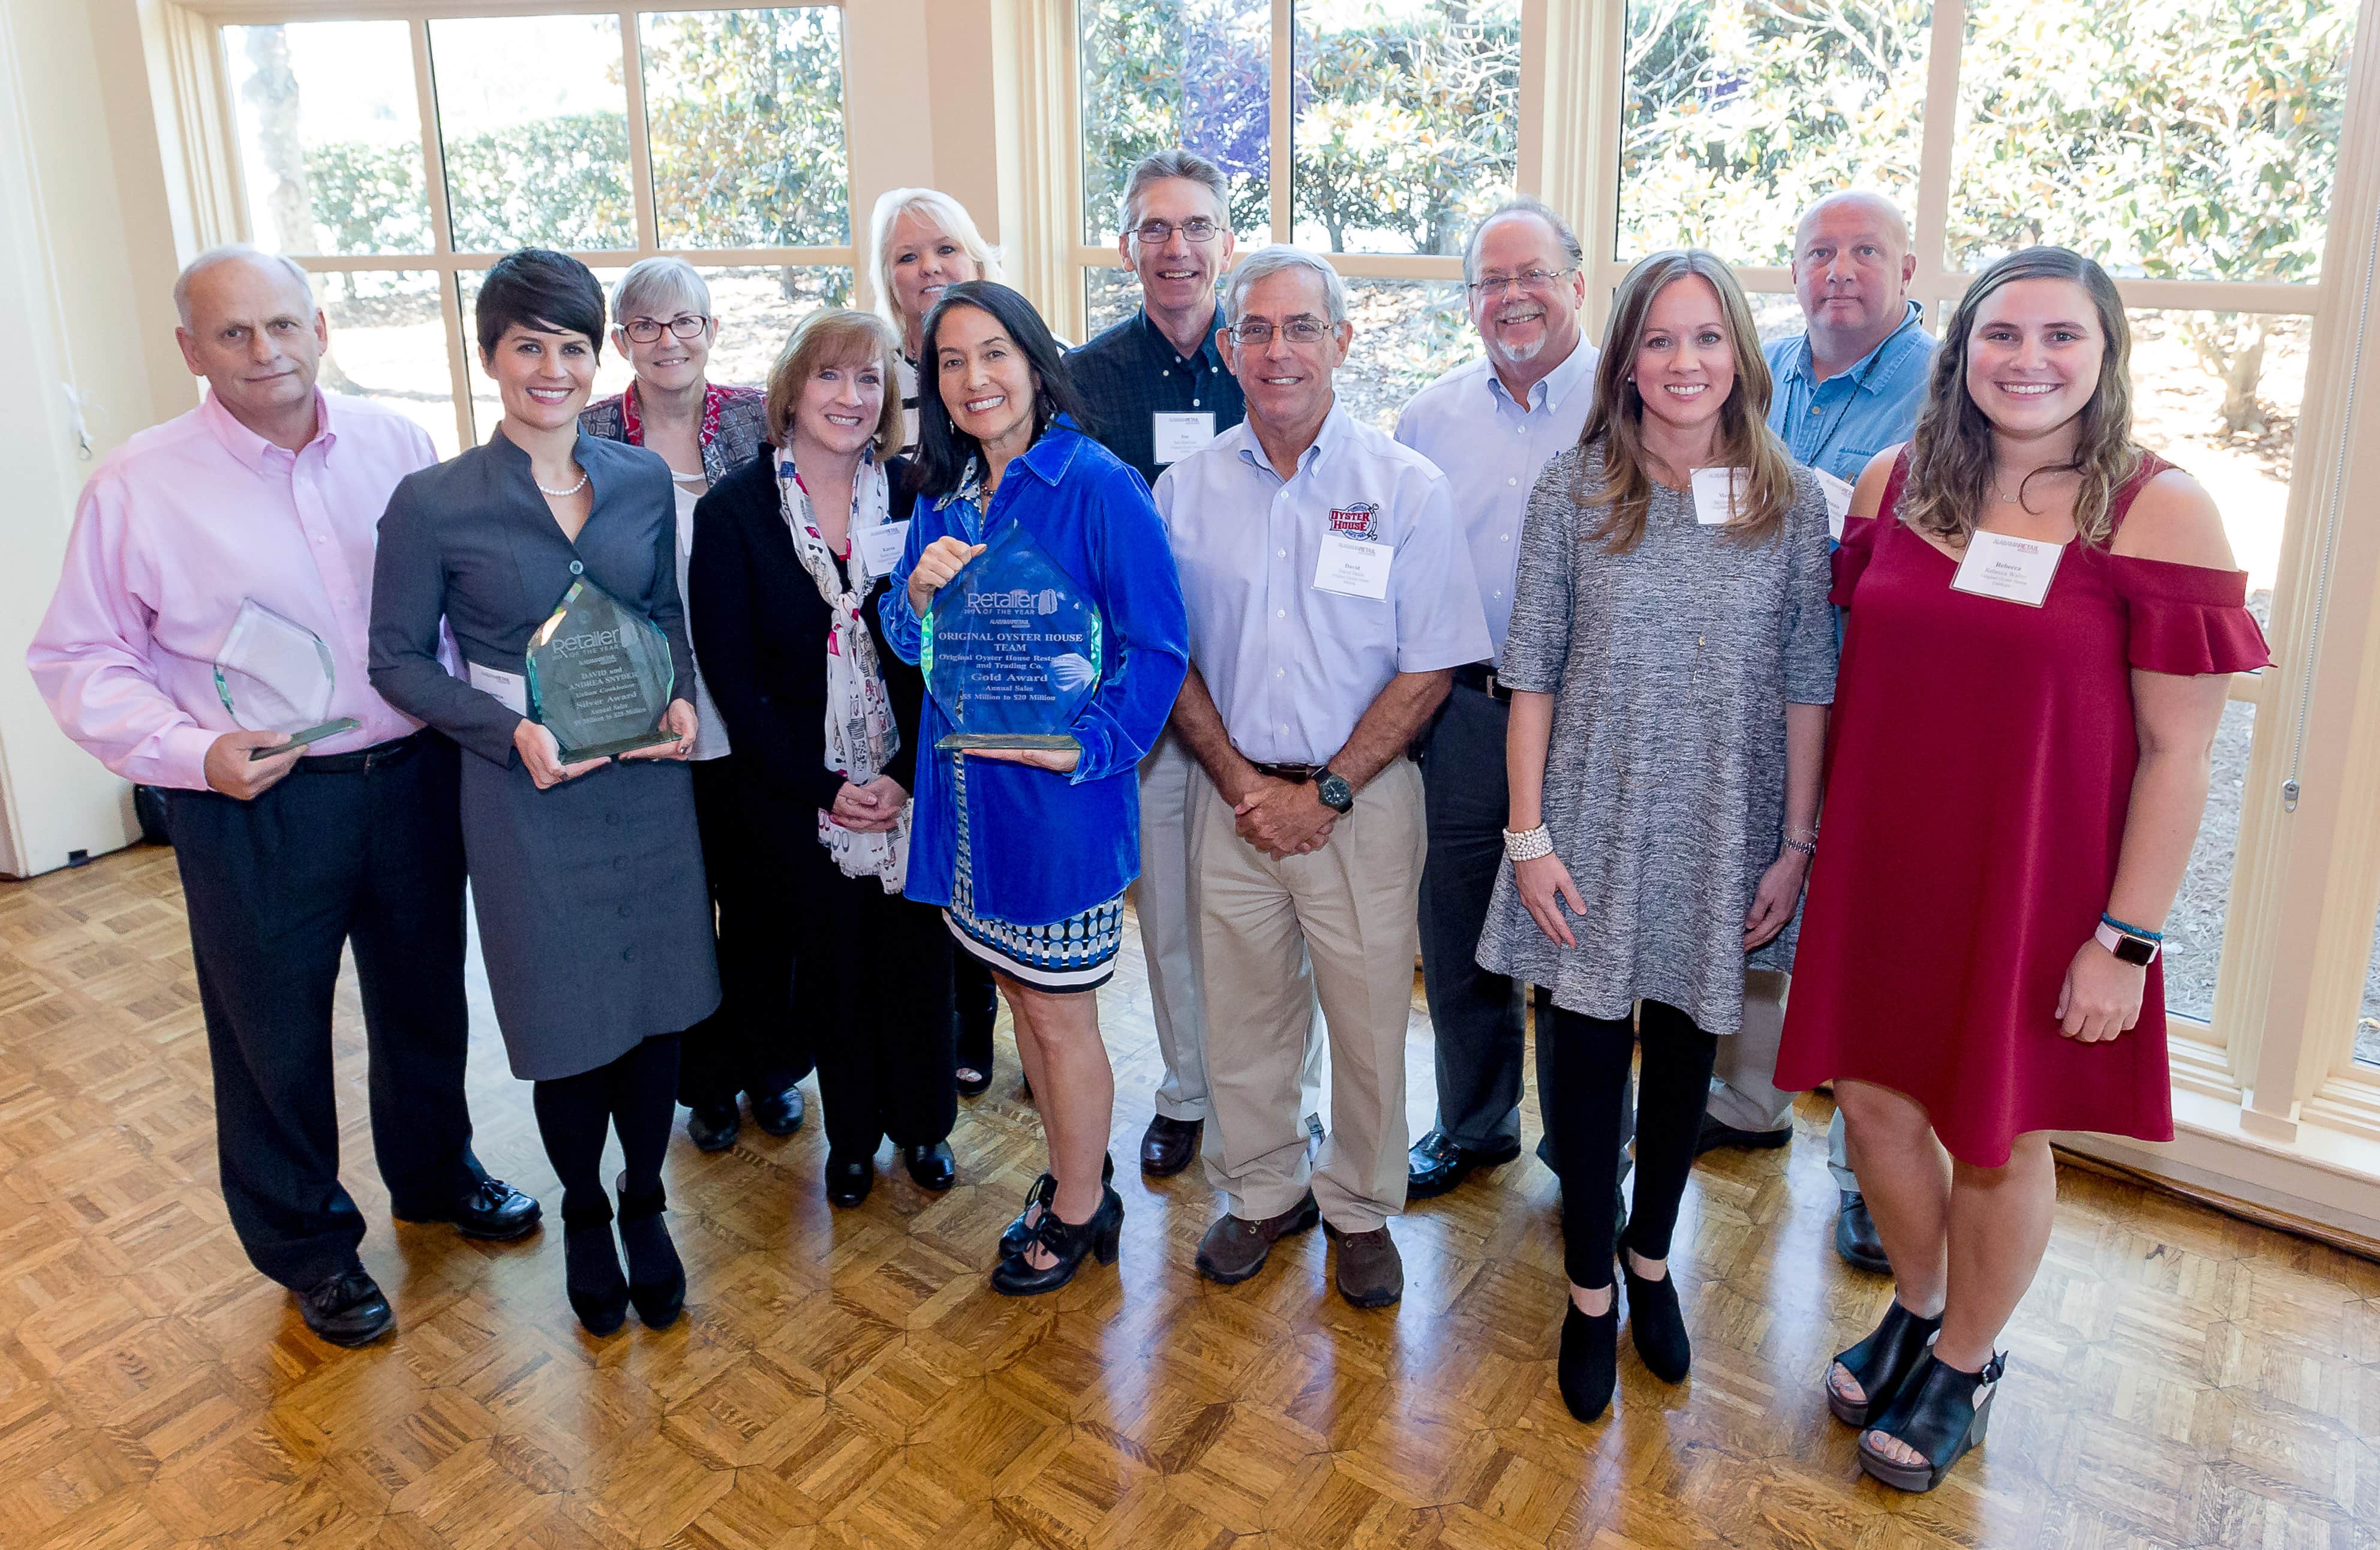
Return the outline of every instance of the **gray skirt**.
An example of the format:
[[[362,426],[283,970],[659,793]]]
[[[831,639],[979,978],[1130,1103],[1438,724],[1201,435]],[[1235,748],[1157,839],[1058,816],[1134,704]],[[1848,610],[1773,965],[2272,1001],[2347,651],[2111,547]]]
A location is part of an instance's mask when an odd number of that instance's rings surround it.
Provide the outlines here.
[[[463,760],[462,822],[472,897],[497,1016],[512,1072],[522,1080],[552,1080],[605,1066],[650,1035],[680,1032],[710,1013],[720,1001],[713,922],[696,826],[690,769],[681,762],[660,760],[618,761],[540,793],[517,761],[504,768],[468,754]]]

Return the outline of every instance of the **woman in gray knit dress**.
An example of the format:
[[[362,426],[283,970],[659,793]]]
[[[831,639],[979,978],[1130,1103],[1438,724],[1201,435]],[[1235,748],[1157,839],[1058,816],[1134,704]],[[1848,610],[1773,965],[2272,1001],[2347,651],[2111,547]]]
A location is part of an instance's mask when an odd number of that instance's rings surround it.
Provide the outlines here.
[[[1828,510],[1814,475],[1795,467],[1765,423],[1771,382],[1741,288],[1718,259],[1697,249],[1657,254],[1638,264],[1620,287],[1581,443],[1547,465],[1527,505],[1512,622],[1498,676],[1514,690],[1508,739],[1508,854],[1477,951],[1483,967],[1549,988],[1556,1009],[1540,1029],[1543,1116],[1565,1167],[1565,1254],[1571,1288],[1559,1362],[1564,1401],[1584,1421],[1608,1406],[1616,1371],[1615,1247],[1622,1248],[1633,1338],[1648,1369],[1669,1383],[1685,1376],[1691,1350],[1666,1261],[1720,1037],[1740,1025],[1746,967],[1790,968],[1794,917],[1815,839],[1821,762],[1837,654],[1828,588]],[[1624,1244],[1615,1244],[1609,1202],[1631,1056],[1642,1037],[1635,1184]]]

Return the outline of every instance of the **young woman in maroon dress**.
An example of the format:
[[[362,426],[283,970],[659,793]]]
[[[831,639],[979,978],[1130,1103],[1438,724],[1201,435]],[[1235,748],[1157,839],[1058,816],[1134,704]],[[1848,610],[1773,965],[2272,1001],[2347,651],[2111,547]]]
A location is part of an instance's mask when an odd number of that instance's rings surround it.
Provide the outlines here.
[[[1862,1433],[1862,1467],[1900,1489],[1929,1490],[1982,1435],[2004,1359],[1994,1348],[2045,1253],[2056,1199],[2047,1132],[2082,1129],[2156,1140],[2172,1136],[2158,931],[2179,889],[2204,805],[2228,675],[2268,661],[2213,502],[2190,478],[2131,439],[2128,325],[2116,288],[2097,263],[2063,249],[2036,247],[1999,260],[1975,279],[1949,321],[1912,442],[1877,455],[1860,479],[1837,564],[1834,600],[1847,610],[1825,811],[1776,1081],[1786,1091],[1834,1081],[1856,1167],[1897,1278],[1897,1299],[1876,1333],[1838,1358],[1827,1377],[1830,1408]]]

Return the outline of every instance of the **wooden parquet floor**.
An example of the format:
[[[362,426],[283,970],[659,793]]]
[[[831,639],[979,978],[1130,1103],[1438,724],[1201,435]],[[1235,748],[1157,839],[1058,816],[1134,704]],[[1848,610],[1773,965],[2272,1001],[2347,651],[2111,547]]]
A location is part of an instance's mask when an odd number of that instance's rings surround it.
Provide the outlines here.
[[[2016,1357],[1988,1445],[1932,1497],[1901,1497],[1864,1480],[1818,1388],[1827,1355],[1865,1330],[1888,1293],[1833,1256],[1823,1099],[1804,1099],[1790,1152],[1718,1156],[1697,1171],[1676,1254],[1697,1350],[1690,1382],[1665,1388],[1622,1347],[1622,1390],[1612,1416],[1583,1428],[1562,1411],[1551,1369],[1563,1290],[1553,1179],[1529,1159],[1398,1221],[1410,1290],[1396,1310],[1358,1314],[1327,1293],[1321,1235],[1291,1241],[1258,1279],[1228,1290],[1197,1280],[1191,1255],[1216,1204],[1196,1171],[1150,1189],[1130,1165],[1157,1059],[1135,955],[1104,1002],[1121,1090],[1115,1140],[1128,1216],[1123,1265],[1047,1299],[1003,1301],[984,1284],[993,1238],[1038,1166],[1036,1122],[1006,1045],[994,1093],[963,1108],[958,1189],[929,1198],[893,1168],[861,1211],[835,1214],[821,1199],[819,1128],[706,1157],[678,1139],[668,1165],[676,1233],[693,1281],[689,1316],[670,1331],[585,1338],[563,1302],[559,1230],[515,1246],[469,1245],[442,1228],[391,1227],[369,1151],[357,1002],[346,987],[338,1036],[348,1181],[372,1223],[363,1257],[397,1304],[399,1333],[361,1352],[322,1345],[239,1253],[218,1197],[204,1042],[171,853],[144,849],[0,891],[0,1546],[115,1550],[212,1545],[990,1549],[1009,1546],[1497,1548],[1500,1546],[2219,1546],[2373,1550],[2380,1540],[2380,1266],[2104,1179],[2069,1176],[2046,1265],[2009,1337]],[[558,1205],[526,1101],[486,1021],[472,1069],[481,1157]],[[1427,1025],[1417,1011],[1408,1060],[1416,1132],[1430,1113]]]

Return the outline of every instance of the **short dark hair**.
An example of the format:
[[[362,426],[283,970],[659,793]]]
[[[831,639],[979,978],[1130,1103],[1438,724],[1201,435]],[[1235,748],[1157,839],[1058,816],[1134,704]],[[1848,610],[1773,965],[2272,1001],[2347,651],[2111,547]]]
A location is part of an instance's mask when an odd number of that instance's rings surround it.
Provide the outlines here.
[[[516,323],[539,333],[581,333],[599,359],[606,315],[603,291],[589,268],[573,257],[549,249],[529,248],[504,256],[487,272],[475,302],[475,329],[483,357],[491,354],[511,326]]]
[[[1018,292],[994,281],[970,281],[950,285],[924,320],[918,356],[919,492],[932,499],[956,492],[970,461],[981,452],[978,441],[956,427],[939,392],[938,326],[954,307],[972,307],[989,313],[1023,352],[1036,381],[1033,435],[1036,442],[1061,413],[1071,416],[1080,427],[1090,424],[1087,407],[1066,366],[1060,347],[1033,305]]]

